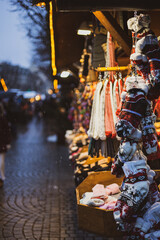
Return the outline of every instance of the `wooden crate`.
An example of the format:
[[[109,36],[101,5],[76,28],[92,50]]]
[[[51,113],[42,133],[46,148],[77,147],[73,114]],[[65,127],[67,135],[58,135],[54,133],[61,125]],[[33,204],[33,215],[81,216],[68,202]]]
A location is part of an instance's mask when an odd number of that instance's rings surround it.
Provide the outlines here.
[[[116,230],[116,226],[115,221],[113,217],[113,211],[111,210],[104,210],[97,207],[91,207],[87,205],[81,204],[80,203],[80,199],[82,198],[82,194],[86,192],[91,192],[93,187],[97,184],[102,184],[105,186],[114,183],[121,185],[123,178],[117,178],[113,175],[112,175],[110,171],[106,171],[102,172],[97,172],[93,173],[86,178],[76,189],[77,202],[78,208],[78,218],[79,228],[80,228],[87,231],[106,236],[107,237],[122,237],[123,235],[122,233]],[[160,175],[160,170],[155,170],[159,175]],[[160,190],[160,186],[159,184],[159,188]]]
[[[116,226],[115,221],[113,217],[113,211],[111,210],[107,210],[101,209],[97,207],[91,207],[87,205],[81,204],[80,203],[80,199],[82,198],[82,194],[86,192],[91,192],[93,187],[97,184],[102,184],[105,186],[114,183],[121,185],[122,181],[122,178],[120,179],[117,178],[108,171],[103,171],[105,172],[96,172],[90,175],[76,188],[76,192],[78,209],[78,218],[79,228],[80,228],[87,231],[106,236],[107,237],[118,237],[122,236],[122,233],[116,230]]]

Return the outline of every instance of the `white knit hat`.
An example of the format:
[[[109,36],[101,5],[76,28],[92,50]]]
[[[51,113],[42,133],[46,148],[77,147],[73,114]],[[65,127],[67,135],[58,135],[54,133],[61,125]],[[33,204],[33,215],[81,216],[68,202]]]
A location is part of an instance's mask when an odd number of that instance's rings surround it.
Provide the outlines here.
[[[150,24],[151,21],[149,15],[145,14],[141,14],[136,17],[133,17],[131,18],[127,21],[128,29],[132,31],[137,32],[141,30],[143,28],[148,28]]]

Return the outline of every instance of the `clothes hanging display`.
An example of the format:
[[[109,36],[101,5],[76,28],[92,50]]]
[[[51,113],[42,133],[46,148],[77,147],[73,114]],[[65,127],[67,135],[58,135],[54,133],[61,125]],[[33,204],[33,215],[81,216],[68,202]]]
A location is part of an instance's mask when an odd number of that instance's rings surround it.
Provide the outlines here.
[[[87,176],[93,172],[110,170],[114,155],[114,154],[117,149],[117,143],[116,139],[112,139],[110,138],[106,140],[105,127],[105,100],[106,86],[109,80],[100,79],[102,80],[96,83],[96,88],[93,87],[93,83],[81,84],[75,91],[74,98],[70,110],[69,115],[69,119],[73,121],[74,130],[66,132],[66,140],[69,144],[69,153],[70,151],[69,159],[71,160],[74,171],[75,186],[78,186]],[[85,117],[89,118],[91,114],[90,125],[90,129],[88,130],[88,124],[86,124]],[[94,138],[89,139],[87,133],[86,135],[87,130],[91,132],[91,133]],[[91,110],[90,105],[93,101],[92,108],[92,113],[88,112],[88,116],[86,116],[86,112]],[[86,110],[87,105],[87,111]]]
[[[87,176],[93,172],[110,170],[113,159],[117,150],[119,146],[119,142],[116,138],[115,124],[117,120],[116,112],[120,104],[120,99],[123,86],[122,74],[115,72],[116,73],[110,72],[111,73],[105,72],[103,76],[100,71],[99,75],[99,79],[94,90],[89,90],[93,83],[82,84],[79,88],[75,90],[75,93],[72,106],[70,110],[69,117],[73,122],[75,134],[71,141],[70,150],[70,155],[69,157],[72,162],[74,170],[74,177],[76,186],[80,184]],[[106,61],[111,66],[115,66],[114,47],[112,39],[109,33],[107,36],[107,48],[109,52],[106,55]],[[83,119],[85,119],[86,113],[84,107],[89,106],[92,101],[92,108],[90,108],[91,112],[87,117],[90,116],[89,129],[87,129],[87,125]],[[88,154],[83,152],[83,146],[89,144],[88,149]],[[84,132],[83,134],[81,130],[83,126],[85,132],[87,132],[89,139],[86,138]],[[90,163],[84,164],[84,161],[91,158],[92,159]],[[76,148],[78,145],[78,149]],[[74,151],[74,147],[76,150]]]
[[[96,93],[94,97],[92,108],[90,124],[88,132],[89,137],[93,139],[90,143],[89,153],[92,157],[95,151],[96,153],[98,152],[93,150],[96,146],[96,150],[99,142],[95,142],[100,139],[101,141],[101,146],[99,150],[104,157],[114,156],[117,150],[118,144],[116,137],[115,125],[117,121],[117,115],[116,113],[119,107],[120,103],[120,99],[123,87],[123,82],[121,73],[118,75],[112,71],[110,72],[105,72],[103,78],[101,73],[99,73],[99,81],[97,85]],[[110,32],[107,35],[107,42],[106,63],[106,67],[110,66],[111,67],[115,67],[115,59],[114,46]],[[107,154],[110,152],[110,155]],[[100,90],[99,88],[100,85]],[[101,98],[101,103],[100,101]]]
[[[120,91],[119,87],[121,83],[119,85],[119,80],[121,81],[122,80],[117,78],[116,85],[117,91],[116,89],[116,94],[114,94],[115,86],[109,79],[108,77],[104,78],[100,80],[97,84],[97,85],[93,101],[91,116],[89,128],[88,132],[87,132],[89,137],[91,138],[89,151],[89,155],[93,156],[95,151],[99,156],[99,152],[92,150],[96,147],[99,146],[99,150],[104,157],[112,156],[112,158],[115,154],[118,146],[118,143],[116,137],[115,124],[117,120],[116,112],[118,107],[117,106],[120,102]],[[111,155],[108,155],[109,151]]]

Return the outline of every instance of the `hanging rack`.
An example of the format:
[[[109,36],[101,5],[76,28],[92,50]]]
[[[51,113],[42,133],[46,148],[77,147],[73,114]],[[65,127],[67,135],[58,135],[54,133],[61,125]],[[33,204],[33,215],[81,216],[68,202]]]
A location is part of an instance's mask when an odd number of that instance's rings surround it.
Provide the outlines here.
[[[123,71],[131,69],[130,68],[130,66],[117,66],[115,67],[99,67],[95,69],[97,72],[113,71]]]
[[[115,71],[119,72],[124,71],[131,69],[131,65],[130,64],[127,66],[123,66],[109,67],[98,67],[95,69],[94,69],[97,73],[104,72]],[[100,81],[98,80],[85,80],[85,83],[90,83]]]

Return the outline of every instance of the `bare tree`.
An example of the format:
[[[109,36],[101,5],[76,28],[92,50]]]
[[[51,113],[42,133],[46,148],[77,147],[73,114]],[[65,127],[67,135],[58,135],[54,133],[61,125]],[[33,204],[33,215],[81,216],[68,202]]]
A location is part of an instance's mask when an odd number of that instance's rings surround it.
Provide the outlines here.
[[[29,38],[30,38],[33,45],[32,62],[37,66],[38,66],[41,71],[48,76],[49,74],[51,77],[51,67],[50,58],[51,60],[50,53],[51,55],[50,46],[50,40],[49,21],[48,6],[46,5],[47,6],[43,8],[33,5],[35,6],[32,5],[31,0],[10,0],[13,9],[12,11],[18,11],[22,20],[21,25],[26,29],[26,33]]]

